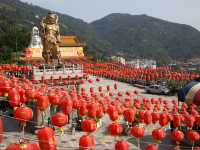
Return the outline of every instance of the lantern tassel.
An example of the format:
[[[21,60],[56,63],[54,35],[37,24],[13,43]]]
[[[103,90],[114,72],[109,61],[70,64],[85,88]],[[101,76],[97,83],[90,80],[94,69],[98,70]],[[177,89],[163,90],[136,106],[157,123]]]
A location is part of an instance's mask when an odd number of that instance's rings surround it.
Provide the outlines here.
[[[192,150],[194,149],[194,140],[192,143]]]
[[[141,139],[137,138],[137,142],[138,150],[140,150],[140,140]]]
[[[60,131],[61,129],[61,136],[64,135],[64,130],[61,126]]]
[[[26,122],[22,122],[20,123],[22,134],[22,139],[26,138],[25,137],[25,132]]]

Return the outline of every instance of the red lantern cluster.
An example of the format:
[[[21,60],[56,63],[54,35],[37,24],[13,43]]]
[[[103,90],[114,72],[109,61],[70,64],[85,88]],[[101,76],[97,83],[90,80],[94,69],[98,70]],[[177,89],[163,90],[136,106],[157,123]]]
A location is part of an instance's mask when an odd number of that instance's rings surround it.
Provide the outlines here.
[[[113,136],[118,136],[123,132],[123,128],[120,124],[116,123],[111,123],[108,127],[108,133]]]
[[[37,101],[37,107],[40,111],[44,111],[48,108],[49,104],[49,100],[48,96],[38,96]]]
[[[14,118],[19,121],[23,123],[24,123],[31,120],[33,117],[33,112],[31,108],[27,107],[18,107],[14,112]]]
[[[141,126],[136,126],[132,127],[130,131],[132,136],[133,136],[137,138],[142,138],[144,135],[144,128]]]
[[[51,121],[53,125],[59,127],[60,128],[64,126],[68,123],[68,116],[64,115],[66,114],[61,113],[57,113],[52,116],[51,117]]]
[[[118,141],[115,145],[115,150],[129,150],[129,146],[128,142],[124,140],[122,140]]]
[[[86,119],[88,120],[83,120],[81,123],[81,127],[84,132],[94,132],[96,130],[97,126],[96,121],[95,121],[91,119]]]
[[[159,128],[161,129],[155,129],[152,131],[152,135],[153,139],[157,141],[161,141],[165,138],[166,134],[167,133],[163,130],[165,129]]]
[[[91,149],[89,150],[94,150],[95,146],[94,137],[91,135],[85,135],[81,136],[81,138],[79,140],[79,146],[80,150],[86,150]]]
[[[39,147],[40,145],[41,150],[56,150],[56,144],[55,139],[54,132],[51,128],[45,127],[43,128],[38,130],[37,135],[37,136],[39,140]]]

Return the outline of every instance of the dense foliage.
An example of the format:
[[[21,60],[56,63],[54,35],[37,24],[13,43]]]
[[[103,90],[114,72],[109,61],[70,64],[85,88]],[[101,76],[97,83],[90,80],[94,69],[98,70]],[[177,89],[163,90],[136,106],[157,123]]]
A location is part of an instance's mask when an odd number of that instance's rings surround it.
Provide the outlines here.
[[[70,16],[61,14],[58,13],[60,19],[61,35],[77,35],[81,41],[85,41],[87,43],[86,54],[95,58],[104,59],[110,55],[121,55],[127,58],[142,57],[153,58],[159,60],[159,62],[164,63],[171,59],[185,59],[200,56],[200,32],[190,26],[172,23],[144,15],[113,14],[110,15],[104,18],[89,24],[79,19],[74,18]],[[38,7],[31,4],[23,3],[18,0],[1,0],[0,3],[0,62],[7,63],[11,61],[11,53],[17,51],[22,51],[28,44],[30,40],[30,33],[33,26],[35,25],[39,26],[40,19],[47,14],[49,10]]]

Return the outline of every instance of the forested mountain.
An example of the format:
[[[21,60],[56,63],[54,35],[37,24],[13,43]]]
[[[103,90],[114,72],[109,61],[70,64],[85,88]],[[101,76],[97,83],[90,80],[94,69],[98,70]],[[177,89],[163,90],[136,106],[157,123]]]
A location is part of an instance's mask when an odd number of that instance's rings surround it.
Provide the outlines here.
[[[200,56],[200,32],[192,27],[191,26],[174,23],[169,22],[159,19],[147,16],[148,15],[140,15],[118,14],[112,14],[92,23],[93,26],[99,38],[104,40],[110,43],[113,52],[111,53],[120,52],[124,55],[128,57],[135,57],[139,56],[144,57],[150,57],[158,59],[185,59],[197,56]]]

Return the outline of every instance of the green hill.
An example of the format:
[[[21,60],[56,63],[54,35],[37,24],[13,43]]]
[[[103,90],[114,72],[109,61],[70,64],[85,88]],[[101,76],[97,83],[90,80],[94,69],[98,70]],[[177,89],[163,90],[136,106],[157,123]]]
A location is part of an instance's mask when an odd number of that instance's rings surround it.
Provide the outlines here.
[[[187,25],[172,23],[144,15],[114,14],[109,15],[90,24],[85,22],[82,20],[66,15],[58,13],[60,20],[61,35],[77,35],[81,41],[85,41],[87,43],[86,54],[99,58],[103,56],[117,55],[121,55],[127,58],[141,57],[154,58],[161,62],[165,62],[171,59],[186,59],[200,56],[200,32],[192,27]],[[10,62],[10,57],[11,53],[17,51],[15,50],[23,51],[30,41],[30,34],[31,30],[34,25],[39,25],[41,18],[47,14],[49,10],[36,6],[22,2],[18,0],[0,0],[0,62]]]
[[[111,48],[113,52],[111,53],[115,53],[119,52],[127,57],[138,57],[136,56],[145,57],[150,57],[158,59],[166,60],[170,59],[186,59],[198,56],[200,56],[200,32],[192,27],[191,26],[169,22],[144,15],[115,14],[112,14],[92,23],[93,26],[99,38],[108,41],[112,47]]]

